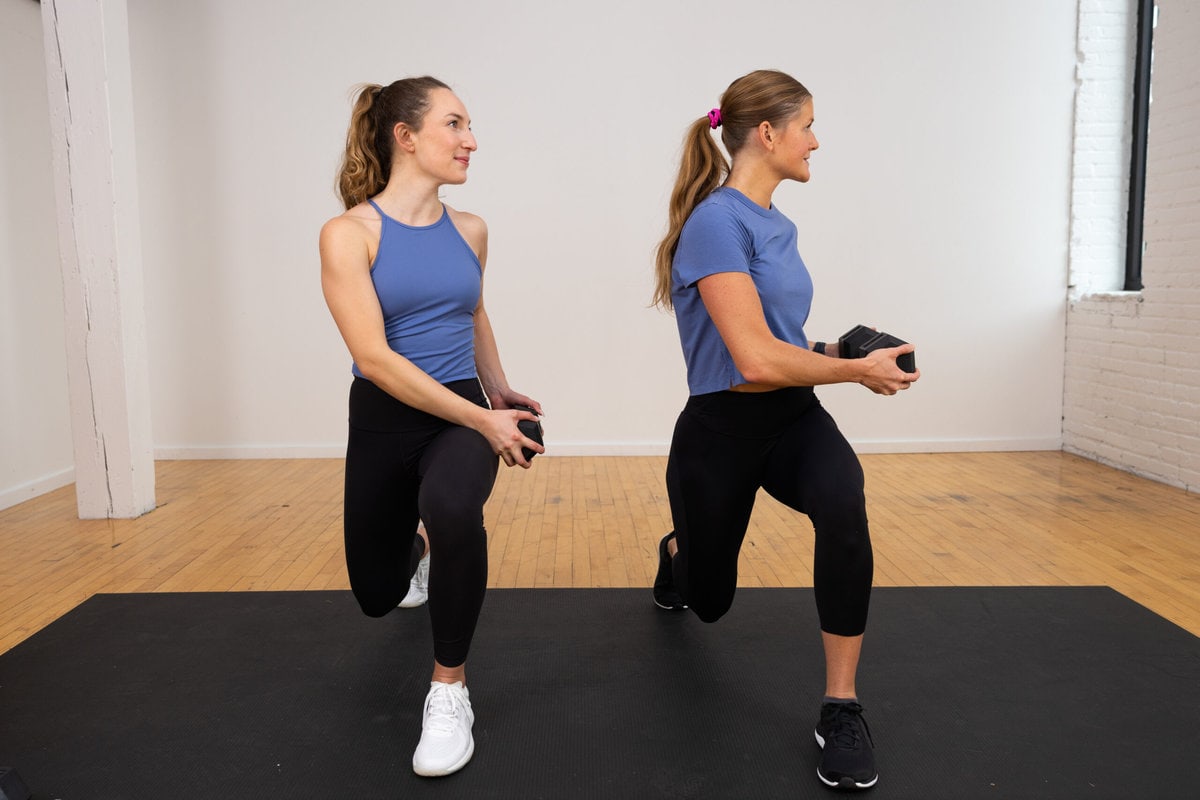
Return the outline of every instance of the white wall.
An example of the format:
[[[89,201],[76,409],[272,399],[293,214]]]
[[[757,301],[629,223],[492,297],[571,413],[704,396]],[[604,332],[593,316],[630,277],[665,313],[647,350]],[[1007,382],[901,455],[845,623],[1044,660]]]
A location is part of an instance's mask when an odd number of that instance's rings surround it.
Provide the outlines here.
[[[1200,61],[1195,45],[1200,39],[1200,8],[1183,0],[1158,0],[1159,19],[1154,38],[1154,63],[1149,126],[1143,269],[1144,290],[1138,293],[1084,294],[1072,299],[1069,312],[1064,418],[1064,449],[1192,491],[1200,490],[1200,273],[1200,138],[1195,133],[1200,117]]]
[[[0,509],[73,481],[71,434],[67,394],[62,291],[51,166],[50,134],[39,5],[32,2],[0,2],[0,265]]]
[[[1075,4],[1028,1],[1002,4],[761,2],[752,13],[731,14],[726,3],[616,0],[600,7],[540,1],[414,5],[368,0],[345,4],[220,0],[192,4],[130,1],[156,444],[164,455],[337,453],[343,444],[348,358],[319,296],[316,232],[338,209],[331,186],[347,122],[351,84],[429,72],[455,85],[471,111],[481,146],[467,186],[447,190],[447,201],[484,215],[492,231],[486,296],[511,382],[545,403],[552,452],[662,452],[687,391],[672,318],[649,308],[651,252],[660,236],[682,130],[711,107],[731,79],[755,67],[780,67],[799,77],[815,93],[820,150],[811,185],[781,188],[776,202],[795,219],[819,293],[810,332],[831,339],[857,322],[874,324],[915,341],[925,378],[907,395],[886,401],[852,386],[822,392],[849,436],[865,450],[1057,448],[1061,440],[1061,393],[1075,31]]]
[[[820,391],[849,437],[861,450],[1052,449],[1060,446],[1076,25],[1075,2],[945,3],[762,1],[750,13],[710,0],[619,0],[592,7],[540,0],[448,6],[363,0],[339,4],[228,0],[193,3],[129,0],[155,442],[159,456],[337,455],[343,448],[349,359],[320,297],[316,237],[322,221],[340,211],[332,189],[354,83],[432,72],[455,86],[471,111],[481,145],[468,184],[447,190],[448,202],[484,215],[492,229],[486,297],[511,382],[544,402],[552,454],[663,452],[687,390],[672,317],[648,308],[652,251],[662,232],[682,130],[713,106],[730,79],[758,67],[791,71],[815,93],[820,147],[811,184],[782,186],[775,200],[796,222],[818,293],[809,333],[828,340],[861,321],[916,341],[923,380],[900,398],[879,398],[854,385]],[[54,247],[46,127],[39,110],[19,133],[43,152],[45,171],[20,177],[46,223],[39,247]],[[60,344],[36,341],[33,353],[56,383],[37,397],[42,406],[66,409]],[[69,452],[65,421],[40,408],[61,427],[61,453]],[[58,441],[47,431],[37,437],[42,450]],[[4,13],[37,11],[11,2]]]

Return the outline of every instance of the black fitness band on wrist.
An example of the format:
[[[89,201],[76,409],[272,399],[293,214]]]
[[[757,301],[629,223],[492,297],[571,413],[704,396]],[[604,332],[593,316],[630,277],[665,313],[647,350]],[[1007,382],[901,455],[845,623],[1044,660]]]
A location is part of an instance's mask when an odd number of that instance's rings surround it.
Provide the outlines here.
[[[825,354],[826,344],[825,342],[818,341],[813,343],[813,347],[812,348],[813,352],[823,355]]]

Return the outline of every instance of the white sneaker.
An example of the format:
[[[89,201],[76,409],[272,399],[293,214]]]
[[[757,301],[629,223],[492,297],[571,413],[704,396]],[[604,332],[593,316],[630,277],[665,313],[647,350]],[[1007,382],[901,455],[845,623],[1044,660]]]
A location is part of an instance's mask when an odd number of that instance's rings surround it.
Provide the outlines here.
[[[399,608],[413,608],[418,607],[426,603],[428,599],[428,583],[430,556],[428,552],[420,561],[416,572],[411,579],[409,589],[406,595],[399,604]]]
[[[421,737],[413,756],[413,769],[416,774],[430,777],[448,775],[462,768],[472,757],[474,745],[471,729],[474,717],[467,688],[460,682],[450,683],[431,682],[431,687],[425,701]]]

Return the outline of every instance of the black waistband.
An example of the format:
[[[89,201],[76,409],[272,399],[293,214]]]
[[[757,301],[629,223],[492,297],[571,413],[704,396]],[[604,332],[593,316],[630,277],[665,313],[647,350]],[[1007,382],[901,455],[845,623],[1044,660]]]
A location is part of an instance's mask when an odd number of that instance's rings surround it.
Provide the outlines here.
[[[800,416],[819,405],[813,387],[788,387],[768,392],[746,392],[724,391],[690,396],[683,413],[691,415],[708,428],[724,434],[752,437],[774,437]]]
[[[355,428],[380,431],[402,431],[440,424],[450,424],[441,418],[401,402],[365,378],[355,377],[350,389],[349,406],[349,423]],[[478,380],[473,378],[449,382],[443,385],[452,392],[482,407],[489,407]]]

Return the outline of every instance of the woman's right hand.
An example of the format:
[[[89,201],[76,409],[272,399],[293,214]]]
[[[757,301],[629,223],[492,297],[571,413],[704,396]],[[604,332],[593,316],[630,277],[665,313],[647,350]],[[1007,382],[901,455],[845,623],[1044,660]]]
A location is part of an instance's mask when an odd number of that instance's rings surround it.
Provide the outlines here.
[[[522,449],[527,448],[537,453],[545,453],[544,447],[521,433],[517,425],[519,420],[537,420],[537,415],[527,411],[511,409],[497,409],[487,411],[478,430],[488,441],[494,451],[504,462],[507,466],[519,466],[529,470],[531,462],[523,457]]]
[[[896,360],[901,355],[915,351],[915,344],[908,343],[897,347],[874,350],[860,360],[865,374],[858,381],[875,393],[889,396],[906,389],[920,377],[920,370],[909,374],[898,367]]]

